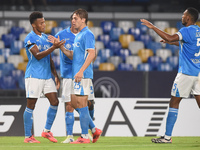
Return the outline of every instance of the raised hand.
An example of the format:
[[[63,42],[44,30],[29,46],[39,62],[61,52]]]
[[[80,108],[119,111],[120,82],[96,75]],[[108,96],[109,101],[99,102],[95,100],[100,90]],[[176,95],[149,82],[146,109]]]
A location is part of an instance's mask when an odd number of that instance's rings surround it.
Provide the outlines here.
[[[141,24],[144,25],[151,29],[155,26],[152,24],[152,23],[145,19],[141,19],[139,20],[143,23]]]

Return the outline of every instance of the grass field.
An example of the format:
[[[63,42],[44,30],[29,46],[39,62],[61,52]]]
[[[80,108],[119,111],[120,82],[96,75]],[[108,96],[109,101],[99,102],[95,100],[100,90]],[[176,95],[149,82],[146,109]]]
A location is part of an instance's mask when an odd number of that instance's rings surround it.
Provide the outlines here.
[[[41,142],[42,143],[23,143],[24,137],[0,137],[0,150],[68,150],[120,150],[200,150],[200,137],[173,137],[173,143],[171,144],[159,144],[151,143],[151,137],[101,137],[97,143],[83,144],[64,144],[60,143],[61,141],[65,139],[65,137],[57,137],[58,143],[52,143],[48,141],[48,140],[41,137],[37,137],[35,138]]]

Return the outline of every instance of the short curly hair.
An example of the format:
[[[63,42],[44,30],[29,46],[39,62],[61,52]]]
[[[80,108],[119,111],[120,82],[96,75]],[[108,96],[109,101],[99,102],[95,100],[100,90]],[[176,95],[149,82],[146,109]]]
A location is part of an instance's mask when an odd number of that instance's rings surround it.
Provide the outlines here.
[[[36,12],[32,12],[29,17],[30,24],[33,24],[35,20],[39,18],[43,18],[43,13],[38,11],[34,11]]]

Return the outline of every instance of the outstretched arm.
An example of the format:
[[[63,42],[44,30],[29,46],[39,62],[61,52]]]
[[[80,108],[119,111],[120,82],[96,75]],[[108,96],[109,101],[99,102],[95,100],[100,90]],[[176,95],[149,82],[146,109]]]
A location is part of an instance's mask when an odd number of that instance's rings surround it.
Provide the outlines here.
[[[141,24],[144,25],[151,29],[152,29],[163,39],[168,42],[174,42],[179,41],[179,36],[176,34],[171,35],[161,30],[152,24],[152,23],[145,19],[141,19],[139,20],[143,23]]]
[[[165,43],[169,43],[167,44],[179,46],[179,42],[177,41],[173,42],[169,42],[162,39],[160,42]]]

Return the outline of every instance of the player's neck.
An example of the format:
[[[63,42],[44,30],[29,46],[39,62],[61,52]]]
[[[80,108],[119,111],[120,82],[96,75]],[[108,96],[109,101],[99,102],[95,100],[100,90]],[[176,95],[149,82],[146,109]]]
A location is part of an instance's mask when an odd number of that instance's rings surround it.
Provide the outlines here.
[[[34,27],[33,30],[35,33],[36,34],[40,36],[43,34],[36,29]]]
[[[79,33],[83,28],[84,28],[87,26],[85,24],[81,26],[78,30]]]

